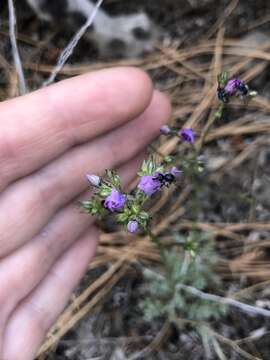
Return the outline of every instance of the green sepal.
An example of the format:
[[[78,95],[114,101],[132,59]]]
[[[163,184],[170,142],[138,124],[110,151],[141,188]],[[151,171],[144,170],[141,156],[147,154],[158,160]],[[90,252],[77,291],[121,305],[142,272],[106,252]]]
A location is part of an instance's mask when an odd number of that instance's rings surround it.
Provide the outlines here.
[[[106,197],[110,195],[112,191],[112,189],[110,188],[102,188],[99,192],[98,194],[102,197]]]
[[[132,213],[132,214],[137,215],[140,211],[140,207],[138,205],[134,204],[132,204],[130,208],[130,209]]]
[[[80,202],[80,206],[83,211],[89,214],[94,215],[102,216],[105,215],[106,211],[98,198],[93,197],[91,200],[84,201]]]
[[[217,78],[219,86],[223,88],[224,87],[225,87],[229,79],[229,73],[226,71],[222,72],[221,74],[219,74]]]
[[[128,214],[124,212],[125,213],[121,213],[117,215],[117,221],[121,223],[126,223],[128,220],[129,216]]]
[[[149,220],[150,218],[150,216],[147,212],[143,211],[141,212],[140,212],[138,216],[140,220],[141,218],[142,222],[144,220]]]
[[[149,175],[147,176],[152,176],[157,172],[162,172],[164,171],[164,167],[156,164],[153,160],[154,159],[147,159],[149,160],[144,160],[142,165],[141,168],[141,169],[138,173],[139,176],[144,176]]]
[[[165,156],[163,160],[165,164],[169,164],[173,163],[174,160],[172,156]]]
[[[110,170],[106,170],[106,175],[110,183],[116,188],[120,190],[121,188],[121,180],[118,174],[114,171]]]

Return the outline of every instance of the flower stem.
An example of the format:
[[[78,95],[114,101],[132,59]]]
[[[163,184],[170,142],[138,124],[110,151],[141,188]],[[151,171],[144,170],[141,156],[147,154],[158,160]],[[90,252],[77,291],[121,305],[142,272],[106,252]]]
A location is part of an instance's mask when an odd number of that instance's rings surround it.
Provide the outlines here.
[[[222,101],[219,105],[218,109],[214,113],[207,123],[205,128],[202,133],[200,141],[198,144],[197,148],[197,152],[198,154],[200,153],[203,146],[206,138],[210,130],[210,129],[214,122],[222,117],[223,112],[225,105],[224,101],[223,103]]]
[[[149,236],[151,240],[155,243],[158,248],[159,249],[161,258],[164,266],[166,267],[166,260],[165,247],[159,239],[157,235],[154,234],[151,230],[152,229],[147,229],[146,231],[148,236]]]
[[[160,250],[163,250],[163,246],[160,241],[158,237],[150,230],[152,229],[146,229],[146,232],[147,234],[153,242],[157,245]]]

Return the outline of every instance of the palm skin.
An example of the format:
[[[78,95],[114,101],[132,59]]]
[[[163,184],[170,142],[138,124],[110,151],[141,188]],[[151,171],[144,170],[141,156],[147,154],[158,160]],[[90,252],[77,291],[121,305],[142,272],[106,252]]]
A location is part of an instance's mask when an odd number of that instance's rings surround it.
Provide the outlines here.
[[[89,216],[81,214],[76,206],[77,200],[85,198],[88,185],[85,179],[85,174],[90,173],[100,174],[107,168],[116,168],[126,184],[132,180],[142,160],[144,148],[156,136],[161,125],[167,122],[171,111],[170,104],[166,97],[153,89],[150,79],[142,71],[132,68],[117,68],[92,73],[74,78],[24,96],[0,104],[1,121],[0,126],[0,266],[0,358],[4,360],[33,360],[47,332],[60,314],[95,253],[98,240],[98,232]]]

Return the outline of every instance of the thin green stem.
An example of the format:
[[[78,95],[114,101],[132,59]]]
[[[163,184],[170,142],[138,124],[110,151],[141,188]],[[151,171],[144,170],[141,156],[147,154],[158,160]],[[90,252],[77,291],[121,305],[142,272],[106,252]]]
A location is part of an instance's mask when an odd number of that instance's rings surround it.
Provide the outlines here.
[[[162,243],[160,241],[157,235],[154,234],[150,229],[146,229],[146,232],[147,234],[150,238],[157,246],[159,249],[161,253],[161,256],[164,251],[164,247]]]
[[[199,143],[197,148],[197,152],[198,154],[200,153],[203,146],[206,138],[214,122],[222,117],[223,111],[225,107],[225,103],[221,101],[217,110],[209,120],[202,134],[201,139]]]

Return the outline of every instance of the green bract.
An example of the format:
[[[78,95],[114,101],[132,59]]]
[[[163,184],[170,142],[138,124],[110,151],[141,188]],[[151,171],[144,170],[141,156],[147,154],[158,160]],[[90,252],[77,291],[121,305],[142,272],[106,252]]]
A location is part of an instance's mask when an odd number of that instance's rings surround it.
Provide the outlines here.
[[[219,73],[217,80],[218,78],[218,82],[219,86],[223,88],[224,87],[225,87],[229,79],[229,73],[226,71],[222,72],[220,75]]]

